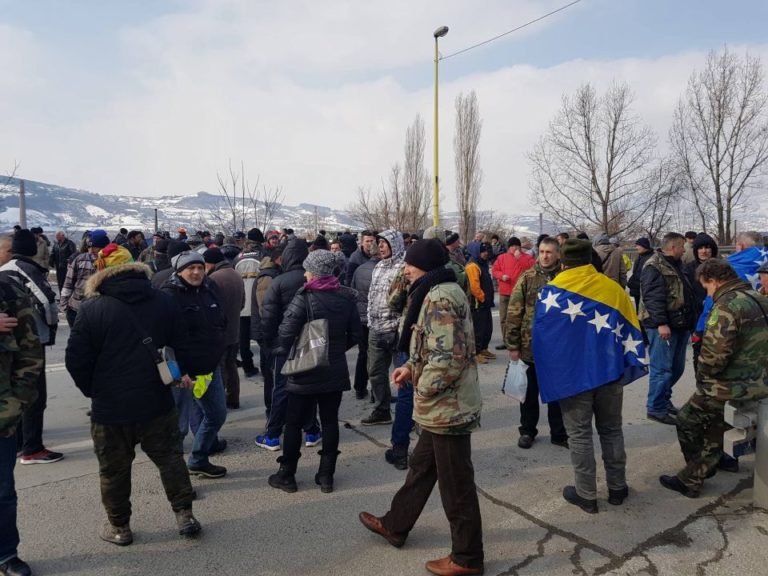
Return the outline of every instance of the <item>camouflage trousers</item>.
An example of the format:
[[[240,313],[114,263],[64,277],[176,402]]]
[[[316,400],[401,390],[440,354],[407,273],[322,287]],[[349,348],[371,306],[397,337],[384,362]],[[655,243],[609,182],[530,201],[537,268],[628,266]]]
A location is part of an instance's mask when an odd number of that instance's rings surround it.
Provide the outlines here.
[[[138,444],[157,467],[168,500],[174,512],[190,508],[192,504],[192,488],[187,467],[184,461],[176,410],[147,422],[121,425],[109,425],[92,423],[91,430],[95,451],[99,464],[100,484],[102,500],[110,522],[117,527],[128,524],[131,514],[131,469],[135,454],[135,448]]]
[[[677,433],[679,442],[686,464],[685,468],[678,473],[677,477],[688,487],[695,490],[699,490],[708,474],[715,470],[723,453],[723,435],[730,427],[724,420],[724,409],[725,401],[719,400],[696,391],[685,405],[681,407],[677,416]]]

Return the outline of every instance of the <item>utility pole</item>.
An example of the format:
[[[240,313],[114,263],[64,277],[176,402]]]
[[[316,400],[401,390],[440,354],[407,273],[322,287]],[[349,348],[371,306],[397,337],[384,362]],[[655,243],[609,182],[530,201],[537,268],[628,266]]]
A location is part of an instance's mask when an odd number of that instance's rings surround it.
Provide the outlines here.
[[[19,180],[19,224],[23,230],[27,228],[26,209],[25,186],[25,180]]]
[[[154,210],[154,231],[157,232],[158,232],[159,228],[158,227],[158,210],[156,207]]]
[[[539,215],[539,234],[542,234],[543,232],[543,213],[540,212]]]

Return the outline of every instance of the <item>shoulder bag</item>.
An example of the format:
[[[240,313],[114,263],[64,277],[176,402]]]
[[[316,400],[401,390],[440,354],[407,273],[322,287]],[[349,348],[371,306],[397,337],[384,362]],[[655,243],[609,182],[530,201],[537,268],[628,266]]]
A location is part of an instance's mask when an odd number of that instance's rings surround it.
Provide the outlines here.
[[[319,367],[329,366],[328,347],[329,343],[328,332],[328,319],[314,319],[313,316],[310,296],[305,291],[304,296],[307,315],[307,321],[303,326],[299,335],[293,345],[286,361],[281,370],[282,375],[290,376],[304,373]]]

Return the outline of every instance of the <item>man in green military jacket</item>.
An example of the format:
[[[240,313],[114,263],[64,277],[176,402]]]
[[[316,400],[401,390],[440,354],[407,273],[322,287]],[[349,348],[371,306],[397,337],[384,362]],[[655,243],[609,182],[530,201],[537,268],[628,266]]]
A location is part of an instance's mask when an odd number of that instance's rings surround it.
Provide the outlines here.
[[[37,398],[36,383],[44,364],[44,352],[37,335],[31,303],[23,290],[5,273],[0,273],[0,573],[4,576],[28,576],[32,573],[28,565],[16,556],[20,538],[17,527],[17,499],[15,490],[14,473],[17,446],[16,431],[23,410]]]
[[[540,243],[536,264],[520,275],[510,297],[505,325],[504,341],[512,361],[522,360],[529,365],[526,372],[528,383],[525,400],[520,406],[520,420],[518,446],[524,449],[530,449],[538,432],[537,427],[540,413],[539,392],[531,346],[534,315],[536,305],[540,291],[549,281],[553,280],[560,269],[560,246],[555,238],[545,238]],[[550,439],[552,444],[568,448],[567,435],[563,422],[562,413],[558,402],[550,402],[548,406],[548,421],[550,428]]]
[[[768,397],[768,298],[756,292],[748,283],[741,281],[728,262],[716,258],[705,261],[697,272],[699,281],[713,299],[713,307],[706,323],[696,378],[696,391],[678,414],[677,423],[678,437],[686,465],[676,476],[662,475],[659,480],[664,487],[692,498],[698,497],[704,480],[716,472],[723,446],[723,434],[729,427],[724,421],[724,404],[729,401],[734,404]]]

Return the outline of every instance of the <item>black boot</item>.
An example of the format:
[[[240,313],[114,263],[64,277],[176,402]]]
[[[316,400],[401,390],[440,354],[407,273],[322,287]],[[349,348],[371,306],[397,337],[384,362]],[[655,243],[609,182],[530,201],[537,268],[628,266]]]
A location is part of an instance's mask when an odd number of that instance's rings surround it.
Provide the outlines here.
[[[274,488],[277,488],[289,493],[293,493],[297,491],[297,486],[295,478],[295,474],[297,466],[297,462],[287,463],[282,455],[276,460],[280,463],[280,467],[277,473],[269,476],[268,481],[269,485]]]
[[[339,451],[330,452],[325,450],[322,450],[317,453],[321,456],[318,472],[315,476],[315,481],[320,487],[322,493],[331,493],[333,490],[333,476],[335,472],[337,458],[340,453]]]
[[[408,467],[408,449],[406,446],[398,445],[393,445],[393,447],[385,452],[385,460],[399,470],[406,470]]]

